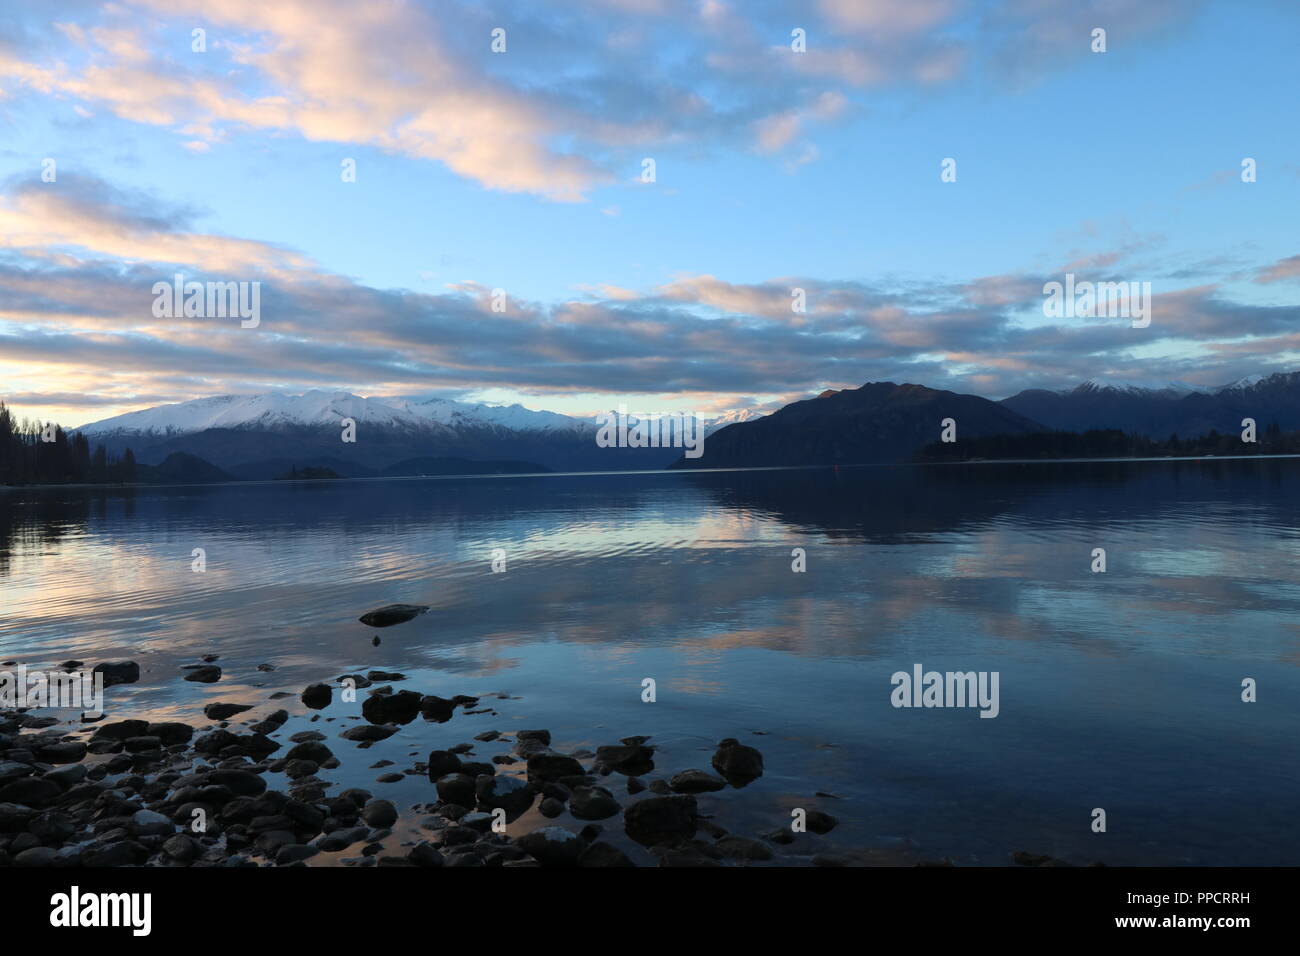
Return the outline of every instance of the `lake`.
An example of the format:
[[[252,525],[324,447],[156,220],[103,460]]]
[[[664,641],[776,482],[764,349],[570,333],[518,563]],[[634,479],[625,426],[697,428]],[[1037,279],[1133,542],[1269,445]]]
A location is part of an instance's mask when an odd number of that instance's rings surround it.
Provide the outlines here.
[[[106,689],[108,720],[145,716],[206,725],[200,709],[213,700],[257,705],[234,724],[284,706],[294,715],[277,740],[310,726],[324,730],[343,766],[320,775],[336,787],[362,786],[404,809],[393,845],[410,840],[434,788],[423,775],[377,784],[381,759],[394,771],[489,730],[550,729],[556,748],[571,751],[647,734],[657,747],[655,776],[708,765],[718,740],[732,736],[763,751],[767,772],[750,786],[701,795],[700,807],[722,826],[748,837],[789,825],[792,808],[818,808],[840,819],[835,830],[781,847],[777,862],[806,863],[818,852],[857,862],[1007,865],[1014,850],[1111,865],[1294,865],[1300,861],[1300,770],[1300,460],[938,465],[799,470],[265,483],[149,488],[51,488],[0,491],[0,657],[34,667],[127,658],[140,662],[141,681]],[[414,723],[362,751],[329,729],[356,718],[360,705],[338,700],[312,718],[296,698],[306,684],[373,669],[403,672],[395,687],[444,696],[481,694],[488,712]],[[926,670],[998,674],[998,716],[986,720],[975,707],[895,708],[891,675]],[[429,613],[381,631],[358,623],[361,613],[396,602],[430,605]],[[186,683],[182,667],[219,654],[220,683]],[[508,743],[475,743],[478,760],[509,751]],[[515,834],[546,822],[533,810],[510,827]],[[1245,678],[1257,682],[1257,703],[1242,702]],[[1094,808],[1105,809],[1106,832],[1092,832]],[[1096,548],[1105,549],[1106,572],[1092,572]],[[206,571],[191,570],[197,548],[206,552]],[[654,857],[622,839],[639,864]],[[654,702],[642,700],[645,679],[654,680]]]

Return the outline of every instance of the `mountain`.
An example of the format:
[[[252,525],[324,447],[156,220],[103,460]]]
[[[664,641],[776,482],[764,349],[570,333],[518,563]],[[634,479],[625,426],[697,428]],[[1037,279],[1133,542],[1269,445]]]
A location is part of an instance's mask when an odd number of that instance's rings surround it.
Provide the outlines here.
[[[604,449],[595,444],[595,422],[517,405],[494,405],[425,397],[365,398],[344,392],[311,391],[303,394],[224,395],[136,411],[84,426],[77,431],[115,451],[131,446],[139,461],[153,465],[178,452],[213,461],[239,478],[270,479],[294,467],[323,467],[349,477],[364,477],[416,457],[524,463],[531,469],[590,470],[663,467],[676,455],[673,449]],[[355,442],[344,441],[343,420],[356,422]]]
[[[1221,433],[1240,431],[1242,418],[1255,418],[1260,429],[1273,422],[1287,430],[1300,428],[1300,373],[1280,373],[1269,375],[1254,375],[1223,386],[1204,388],[1175,383],[1160,388],[1108,385],[1088,382],[1066,391],[1028,390],[1003,400],[1002,406],[1051,428],[1075,431],[1116,428],[1154,438],[1167,438],[1170,434],[1201,435],[1215,429]]]
[[[154,465],[137,464],[135,471],[135,480],[142,483],[157,484],[178,484],[224,482],[235,480],[234,476],[200,458],[185,453],[171,453],[160,464]]]
[[[676,460],[671,468],[694,468],[850,464],[902,461],[940,436],[942,419],[955,419],[958,440],[997,434],[1019,434],[1040,430],[1040,425],[993,401],[975,396],[935,390],[917,384],[868,383],[857,389],[829,390],[814,398],[794,403],[762,418],[730,425],[707,437],[700,458]]]
[[[173,454],[191,455],[216,463],[239,479],[272,479],[296,467],[327,468],[346,478],[387,474],[392,467],[412,459],[464,460],[474,464],[469,473],[565,470],[661,469],[680,454],[674,448],[607,448],[596,445],[597,421],[516,405],[496,405],[427,397],[365,398],[345,392],[315,390],[300,394],[223,395],[136,411],[83,426],[76,430],[115,453],[130,446],[140,462],[155,465]],[[748,408],[706,422],[706,435],[735,421],[759,415]],[[356,422],[356,442],[343,442],[343,420]]]

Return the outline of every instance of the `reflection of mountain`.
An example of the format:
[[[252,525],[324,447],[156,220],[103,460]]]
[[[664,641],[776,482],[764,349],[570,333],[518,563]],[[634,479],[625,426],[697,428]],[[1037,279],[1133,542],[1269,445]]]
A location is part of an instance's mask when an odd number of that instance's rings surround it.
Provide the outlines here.
[[[904,460],[921,447],[940,438],[945,420],[953,419],[958,439],[1000,434],[1020,434],[1037,430],[1041,426],[996,403],[976,396],[936,390],[915,384],[869,383],[859,388],[825,392],[816,398],[793,403],[765,417],[724,427],[706,440],[701,458],[676,460],[673,468],[714,468],[877,463]]]

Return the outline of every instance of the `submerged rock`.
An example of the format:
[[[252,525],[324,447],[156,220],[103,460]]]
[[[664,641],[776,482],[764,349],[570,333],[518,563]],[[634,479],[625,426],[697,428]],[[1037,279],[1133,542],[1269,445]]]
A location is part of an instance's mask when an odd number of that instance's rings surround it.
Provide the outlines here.
[[[116,661],[112,662],[106,662],[96,665],[92,673],[102,674],[103,686],[108,687],[120,684],[133,683],[138,682],[140,675],[140,669],[138,663],[131,661]]]
[[[712,759],[712,766],[735,787],[743,786],[762,775],[764,767],[762,755],[757,749],[741,744],[735,738],[727,738],[719,742],[719,748]]]
[[[402,604],[392,604],[375,610],[362,615],[359,619],[361,623],[371,627],[388,627],[408,621],[429,610],[428,606]]]
[[[231,703],[215,702],[204,706],[204,716],[211,720],[225,720],[237,714],[250,710],[251,706]]]
[[[688,769],[674,775],[669,781],[669,785],[674,792],[692,794],[722,790],[727,786],[727,782],[721,778],[703,771],[695,769]]]
[[[221,678],[222,674],[221,668],[215,665],[202,665],[190,669],[184,678],[187,681],[205,683],[215,683]]]

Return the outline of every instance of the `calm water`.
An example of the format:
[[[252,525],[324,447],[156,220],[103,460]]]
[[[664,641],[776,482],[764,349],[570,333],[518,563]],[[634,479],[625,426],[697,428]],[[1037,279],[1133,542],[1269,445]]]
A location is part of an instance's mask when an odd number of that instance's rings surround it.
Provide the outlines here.
[[[639,474],[0,492],[0,657],[42,667],[66,660],[136,659],[146,671],[139,683],[107,690],[109,719],[157,714],[202,725],[201,705],[216,700],[259,704],[250,719],[285,704],[295,716],[279,739],[308,726],[296,694],[308,683],[375,668],[407,673],[398,687],[443,695],[505,693],[492,714],[459,715],[444,725],[417,720],[393,737],[361,752],[325,728],[344,766],[324,779],[368,788],[404,807],[434,798],[425,778],[378,785],[372,762],[393,759],[393,771],[489,729],[550,728],[559,749],[591,748],[632,734],[653,735],[660,771],[706,768],[716,740],[733,735],[765,752],[768,774],[750,787],[700,798],[704,809],[735,832],[751,834],[788,824],[791,806],[820,807],[843,821],[828,838],[801,838],[793,862],[820,848],[881,862],[948,857],[959,863],[1005,864],[1014,849],[1111,864],[1300,864],[1298,733],[1300,726],[1300,461],[872,468],[829,471]],[[974,709],[893,709],[890,676],[919,662],[927,669],[1000,672],[1000,716],[981,720]],[[393,601],[431,605],[428,615],[379,632],[359,624],[359,614]],[[215,652],[226,675],[214,686],[183,682],[180,667]],[[337,698],[321,718],[343,723],[358,711]],[[1258,680],[1259,703],[1240,702],[1242,678]],[[1107,549],[1108,573],[1090,573],[1091,550]],[[1108,833],[1090,832],[1092,808],[1107,809]],[[191,572],[191,549],[207,549],[207,572]],[[791,572],[792,548],[806,549],[807,572]],[[640,701],[644,677],[657,680],[657,702]],[[491,573],[492,549],[505,549],[508,571]],[[479,760],[508,748],[478,744]],[[541,819],[528,815],[511,829],[528,830]]]

